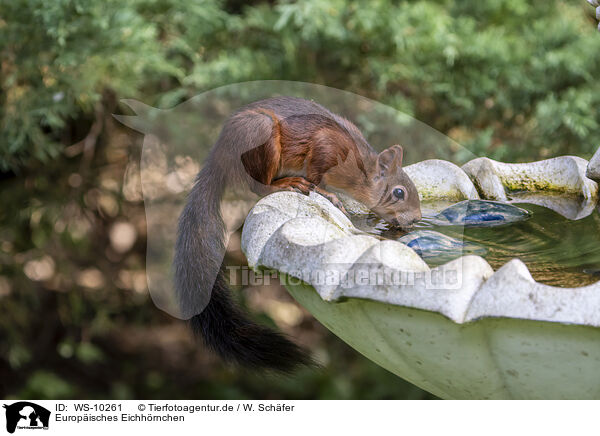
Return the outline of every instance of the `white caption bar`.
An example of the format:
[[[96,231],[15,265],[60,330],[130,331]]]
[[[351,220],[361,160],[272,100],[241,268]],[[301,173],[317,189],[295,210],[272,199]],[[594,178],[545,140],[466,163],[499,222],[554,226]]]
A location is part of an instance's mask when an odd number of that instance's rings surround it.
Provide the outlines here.
[[[542,434],[546,435],[585,434],[597,429],[596,416],[597,403],[572,401],[524,402],[496,401],[490,402],[392,401],[145,401],[34,401],[4,400],[0,434],[30,435],[66,435],[89,436],[138,432],[145,435],[209,434],[277,435],[330,435],[415,434],[471,435]]]

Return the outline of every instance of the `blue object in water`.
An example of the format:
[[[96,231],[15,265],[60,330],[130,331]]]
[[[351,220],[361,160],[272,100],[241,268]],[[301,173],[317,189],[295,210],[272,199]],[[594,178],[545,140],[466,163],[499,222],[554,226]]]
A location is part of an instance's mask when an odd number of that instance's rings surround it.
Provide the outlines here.
[[[466,200],[455,204],[447,208],[434,217],[431,221],[435,225],[461,225],[467,227],[489,227],[516,222],[523,221],[531,217],[531,213],[524,209],[509,204],[485,200]]]
[[[487,251],[485,247],[472,243],[458,240],[438,232],[427,230],[419,230],[410,233],[398,239],[398,241],[403,243],[414,250],[420,256],[425,259],[440,258],[440,260],[457,257],[467,254],[485,255]]]

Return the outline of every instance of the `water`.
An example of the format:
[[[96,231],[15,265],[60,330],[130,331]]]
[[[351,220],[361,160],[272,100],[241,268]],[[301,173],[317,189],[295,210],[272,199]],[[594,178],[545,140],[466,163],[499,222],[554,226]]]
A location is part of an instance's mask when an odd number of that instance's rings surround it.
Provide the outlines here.
[[[463,252],[459,250],[451,256],[447,254],[440,256],[422,256],[430,266],[437,266],[459,256],[472,253],[472,246],[483,247],[476,253],[483,256],[490,264],[496,270],[513,258],[518,258],[526,264],[535,280],[548,285],[564,287],[577,287],[591,284],[600,280],[600,214],[597,207],[588,217],[576,220],[570,220],[548,208],[534,204],[514,202],[514,204],[530,212],[531,216],[523,221],[492,227],[464,227],[460,225],[453,226],[436,224],[435,214],[448,205],[423,204],[424,218],[414,231],[425,229],[441,233],[458,241],[469,243],[470,249]],[[355,225],[366,232],[397,240],[404,235],[407,240],[405,232],[390,229],[385,223],[373,216],[364,216],[354,218]]]
[[[451,260],[462,255],[471,254],[483,256],[487,253],[487,249],[483,246],[466,241],[457,239],[432,230],[415,230],[397,239],[399,241],[413,249],[415,252],[425,260],[429,260],[441,263],[447,260]]]
[[[450,206],[444,209],[439,213],[430,218],[426,218],[424,221],[434,225],[452,226],[461,225],[467,227],[493,227],[526,220],[531,217],[531,213],[526,210],[510,204],[493,201],[481,200],[465,200]]]

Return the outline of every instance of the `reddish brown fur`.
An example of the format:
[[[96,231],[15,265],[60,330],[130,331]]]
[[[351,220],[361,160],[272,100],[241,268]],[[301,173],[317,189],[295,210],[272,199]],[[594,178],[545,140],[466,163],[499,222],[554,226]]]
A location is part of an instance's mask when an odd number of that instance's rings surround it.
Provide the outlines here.
[[[281,100],[267,100],[250,105],[233,115],[232,129],[246,130],[257,129],[265,139],[263,143],[241,150],[241,161],[246,174],[251,178],[250,186],[259,196],[280,190],[294,190],[305,193],[312,190],[317,191],[343,209],[335,194],[328,192],[325,187],[333,187],[347,193],[390,222],[397,221],[400,225],[414,221],[414,217],[420,218],[419,205],[416,190],[402,170],[402,150],[399,146],[387,150],[378,155],[370,146],[355,125],[346,119],[338,116],[311,102],[297,99],[282,98]],[[405,211],[399,211],[399,202],[384,201],[393,187],[411,185],[411,201],[406,203]],[[234,147],[238,142],[230,140],[228,145]],[[234,149],[229,151],[233,157],[237,154]],[[383,184],[378,173],[388,182]],[[390,180],[403,175],[403,180]]]
[[[317,188],[327,173],[327,185],[347,187],[346,180],[364,181],[368,178],[366,169],[355,141],[351,138],[347,130],[331,118],[319,115],[308,115],[292,116],[280,121],[273,112],[266,109],[260,108],[252,111],[269,116],[273,122],[272,135],[266,143],[243,154],[242,161],[245,169],[254,180],[280,190],[298,190],[306,194],[311,190],[316,190],[337,202],[336,196],[321,188]],[[350,153],[360,158],[354,161],[354,165],[341,166],[340,164],[346,161]],[[356,172],[358,168],[362,174],[357,178]],[[289,174],[297,174],[302,176],[285,176]],[[355,185],[365,187],[364,183]]]

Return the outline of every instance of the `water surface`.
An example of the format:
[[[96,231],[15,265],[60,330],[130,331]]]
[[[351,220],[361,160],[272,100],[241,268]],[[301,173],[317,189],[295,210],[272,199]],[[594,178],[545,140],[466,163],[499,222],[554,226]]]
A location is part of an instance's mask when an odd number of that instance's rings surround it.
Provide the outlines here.
[[[449,204],[423,204],[424,219],[416,228],[436,231],[461,241],[465,241],[485,247],[488,251],[483,255],[495,271],[513,258],[519,258],[527,265],[534,279],[545,284],[564,287],[577,287],[591,284],[600,280],[600,214],[597,208],[587,217],[576,220],[571,220],[548,208],[534,204],[513,202],[513,204],[531,212],[531,217],[525,221],[492,227],[472,227],[437,225],[431,219],[437,211]],[[391,230],[385,223],[373,216],[353,218],[356,226],[369,233],[379,235],[396,240],[407,232]],[[448,261],[447,257],[437,258],[424,258],[430,266],[436,266]]]

